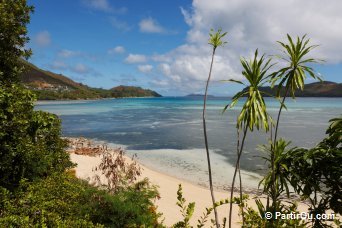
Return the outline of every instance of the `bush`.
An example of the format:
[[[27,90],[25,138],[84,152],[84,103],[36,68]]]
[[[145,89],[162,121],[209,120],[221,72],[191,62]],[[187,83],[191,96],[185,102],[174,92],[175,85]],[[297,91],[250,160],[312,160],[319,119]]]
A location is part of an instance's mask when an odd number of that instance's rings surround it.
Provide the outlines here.
[[[33,104],[35,97],[31,92],[17,85],[13,85],[9,87],[0,87],[0,174],[0,186],[13,190],[18,187],[19,182],[23,178],[30,180],[46,176],[51,173],[56,172],[62,172],[67,168],[71,167],[72,163],[70,162],[68,153],[64,151],[66,144],[60,137],[61,134],[60,121],[56,115],[33,110]]]
[[[31,182],[22,181],[20,187],[14,196],[5,188],[0,189],[0,195],[1,199],[0,204],[2,210],[0,210],[0,227],[20,226],[30,226],[65,227],[102,227],[103,224],[106,227],[156,227],[160,226],[157,221],[160,215],[155,212],[155,208],[153,204],[153,199],[158,196],[157,190],[146,181],[140,182],[129,188],[113,195],[104,190],[100,190],[76,178],[66,174],[58,175],[51,175],[47,178]]]

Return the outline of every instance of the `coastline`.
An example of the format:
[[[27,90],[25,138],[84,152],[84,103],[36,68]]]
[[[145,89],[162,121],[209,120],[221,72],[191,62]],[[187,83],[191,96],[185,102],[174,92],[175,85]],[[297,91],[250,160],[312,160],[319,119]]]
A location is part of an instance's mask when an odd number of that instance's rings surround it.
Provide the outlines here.
[[[64,99],[46,100],[39,100],[35,101],[35,105],[39,105],[48,103],[52,103],[65,102],[70,103],[87,102],[103,100],[110,100],[121,99],[146,98],[160,98],[162,97],[150,96],[145,96],[143,97],[116,97],[100,98],[82,99]]]
[[[158,186],[158,190],[160,194],[160,199],[156,200],[155,204],[157,207],[157,211],[162,213],[162,219],[164,219],[164,224],[169,227],[178,221],[182,220],[182,215],[178,206],[176,206],[178,185],[181,184],[183,189],[183,197],[187,200],[186,204],[191,202],[195,202],[195,210],[192,218],[190,222],[191,225],[196,226],[197,222],[205,211],[205,208],[210,206],[212,202],[209,189],[191,182],[177,178],[149,168],[143,165],[137,161],[142,170],[142,175],[138,178],[143,180],[146,176],[152,184]],[[99,164],[101,160],[101,154],[91,155],[93,156],[76,154],[71,152],[70,157],[72,161],[77,164],[75,171],[78,178],[89,180],[97,173],[93,171],[93,168]],[[236,204],[233,207],[233,227],[241,227],[239,214],[238,216],[239,209]],[[215,190],[216,201],[218,201],[229,198],[230,193],[227,191]],[[228,217],[229,205],[223,205],[218,208],[218,212],[220,216],[220,221],[222,221],[223,217]],[[249,195],[248,205],[257,210],[253,197],[257,195],[253,193],[248,193]],[[299,211],[307,211],[306,205],[300,202],[299,207]],[[266,199],[262,195],[258,195],[265,204]],[[125,155],[126,161],[133,161],[126,155]],[[93,141],[84,139],[85,143]],[[208,220],[209,222],[213,217],[213,213]],[[235,196],[239,195],[236,191]],[[111,150],[116,148],[110,147]]]
[[[195,210],[190,223],[195,226],[205,210],[206,207],[210,207],[211,202],[210,191],[201,186],[196,185],[183,180],[180,180],[171,176],[152,170],[144,166],[139,163],[139,164],[142,169],[142,174],[139,178],[143,179],[147,177],[152,184],[157,186],[160,195],[160,199],[154,201],[158,212],[162,213],[162,221],[164,218],[164,224],[168,227],[172,226],[175,223],[183,219],[179,208],[176,204],[177,200],[177,195],[178,185],[181,184],[183,189],[183,196],[186,200],[187,204],[191,202],[195,202]],[[100,156],[91,157],[86,155],[79,155],[71,153],[70,157],[72,162],[76,163],[78,167],[75,167],[76,175],[79,178],[89,180],[95,175],[93,168],[99,164],[101,159]],[[238,207],[234,205],[233,210],[233,215],[234,227],[240,227],[240,220],[238,214]],[[215,195],[218,201],[230,197],[228,192],[215,191]],[[222,218],[228,216],[228,205],[223,205],[218,210]],[[127,161],[131,158],[126,157]],[[210,219],[214,217],[211,215]]]

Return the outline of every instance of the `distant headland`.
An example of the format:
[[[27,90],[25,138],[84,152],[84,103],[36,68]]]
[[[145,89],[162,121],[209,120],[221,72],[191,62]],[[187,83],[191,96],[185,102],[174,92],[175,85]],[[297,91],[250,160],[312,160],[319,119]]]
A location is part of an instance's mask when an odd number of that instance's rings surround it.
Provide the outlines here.
[[[305,84],[303,92],[302,90],[296,90],[295,92],[295,96],[298,97],[342,97],[342,83],[338,83],[327,81],[323,81],[321,82],[317,82],[306,84]],[[272,88],[269,86],[265,86],[267,87],[261,87],[260,90],[264,92],[265,92],[265,96],[269,96],[268,94],[276,95],[276,91],[277,89],[276,87]],[[283,96],[285,92],[284,86],[281,90],[280,95]],[[244,89],[245,91],[249,88],[248,87]],[[289,94],[287,94],[287,96],[292,96]]]
[[[94,88],[88,86],[74,81],[67,77],[61,74],[57,74],[49,71],[43,70],[32,64],[23,60],[23,64],[26,70],[19,76],[24,86],[36,93],[39,100],[66,100],[89,99],[114,98],[137,97],[161,97],[161,95],[154,91],[133,86],[127,86],[121,85],[110,89]]]

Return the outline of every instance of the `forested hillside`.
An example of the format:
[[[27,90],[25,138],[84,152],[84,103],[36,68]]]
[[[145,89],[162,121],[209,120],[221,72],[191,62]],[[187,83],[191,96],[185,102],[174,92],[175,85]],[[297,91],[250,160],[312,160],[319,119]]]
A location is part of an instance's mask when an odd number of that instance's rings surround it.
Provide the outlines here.
[[[129,86],[125,86],[121,85],[108,90],[107,89],[95,88],[90,87],[81,83],[78,83],[65,76],[61,74],[57,74],[52,72],[43,70],[32,64],[23,60],[22,62],[26,69],[20,75],[20,79],[29,90],[34,91],[37,95],[39,100],[50,100],[73,99],[88,99],[111,98],[136,97],[161,97],[161,95],[154,91],[148,89],[144,89],[140,87]]]

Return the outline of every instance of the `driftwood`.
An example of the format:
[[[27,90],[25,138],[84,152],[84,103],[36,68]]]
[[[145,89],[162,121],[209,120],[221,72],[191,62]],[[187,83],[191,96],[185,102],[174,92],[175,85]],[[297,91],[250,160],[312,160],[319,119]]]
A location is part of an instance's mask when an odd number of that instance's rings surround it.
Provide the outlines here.
[[[108,148],[106,144],[95,143],[88,139],[82,138],[64,138],[66,139],[68,143],[68,147],[67,151],[70,153],[74,153],[79,155],[96,156],[108,151]],[[117,149],[111,149],[114,150],[119,150]]]

